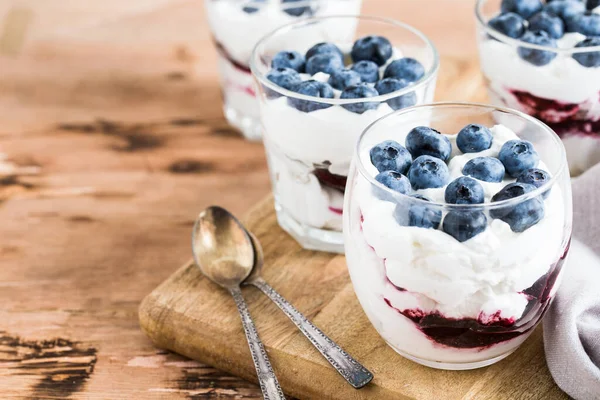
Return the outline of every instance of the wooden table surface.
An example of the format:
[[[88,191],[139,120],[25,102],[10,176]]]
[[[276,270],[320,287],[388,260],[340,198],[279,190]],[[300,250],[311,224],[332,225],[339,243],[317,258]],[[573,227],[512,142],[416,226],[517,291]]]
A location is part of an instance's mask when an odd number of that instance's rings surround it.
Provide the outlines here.
[[[188,359],[154,348],[139,329],[137,311],[140,300],[190,257],[189,230],[198,211],[215,202],[241,215],[270,191],[262,144],[244,142],[222,117],[214,48],[205,22],[202,0],[113,0],[69,2],[58,0],[2,0],[0,6],[0,305],[0,392],[3,398],[52,399],[149,399],[260,398],[260,391],[253,385]],[[365,0],[364,13],[384,15],[411,23],[432,37],[443,56],[438,88],[445,94],[439,100],[481,99],[481,78],[477,69],[472,0]],[[473,74],[472,85],[454,84],[453,76]]]

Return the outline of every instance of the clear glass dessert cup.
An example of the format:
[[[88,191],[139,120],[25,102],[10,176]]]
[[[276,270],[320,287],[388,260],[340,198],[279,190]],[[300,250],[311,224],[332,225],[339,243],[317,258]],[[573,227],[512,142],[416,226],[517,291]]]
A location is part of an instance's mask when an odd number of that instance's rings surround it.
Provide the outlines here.
[[[456,370],[479,368],[497,362],[512,353],[532,332],[542,318],[559,286],[570,243],[572,216],[570,181],[564,148],[558,136],[545,124],[519,111],[487,105],[463,103],[435,103],[399,111],[382,118],[368,127],[358,141],[349,175],[344,208],[344,230],[347,264],[356,295],[365,313],[382,338],[399,354],[418,363],[434,368]],[[456,205],[424,200],[390,190],[373,178],[378,170],[370,163],[369,152],[374,145],[424,125],[445,133],[455,133],[469,123],[479,123],[489,127],[502,124],[522,139],[532,142],[552,178],[545,184],[524,195],[503,201]],[[543,202],[545,215],[538,223],[519,233],[515,232],[500,218],[515,210],[530,206],[533,202]],[[447,233],[446,224],[459,234],[469,228],[458,221],[464,217],[484,218],[484,231],[462,242]],[[412,218],[437,222],[438,226],[428,229],[412,222]]]
[[[588,47],[575,47],[575,45],[586,38],[583,34],[571,32],[556,40],[557,48],[532,44],[508,36],[490,27],[487,22],[501,13],[501,0],[477,0],[475,11],[481,68],[485,79],[491,103],[520,110],[545,122],[561,137],[565,146],[571,174],[576,175],[583,172],[600,161],[600,67],[589,60],[600,58],[600,46]],[[536,64],[525,59],[537,58]]]
[[[258,102],[249,65],[249,61],[254,47],[260,38],[280,26],[315,16],[335,15],[340,13],[359,14],[362,0],[285,0],[205,0],[206,14],[218,54],[218,66],[223,99],[224,114],[229,123],[242,132],[247,140],[260,140],[262,133],[259,118]]]
[[[257,83],[264,143],[269,167],[279,225],[290,234],[306,249],[343,253],[342,216],[344,191],[354,146],[361,132],[373,121],[393,111],[389,104],[398,104],[409,96],[414,104],[432,102],[439,64],[437,51],[427,37],[409,25],[389,19],[363,16],[333,16],[311,19],[281,27],[264,38],[256,45],[251,61],[251,68]],[[335,43],[345,54],[345,60],[349,60],[349,52],[355,40],[366,35],[378,35],[388,38],[394,48],[394,54],[416,59],[424,66],[424,74],[420,79],[401,90],[365,99],[316,98],[287,90],[273,83],[267,77],[273,55],[283,50],[294,50],[303,54],[314,45],[321,42]],[[350,111],[364,106],[368,110],[362,112]]]

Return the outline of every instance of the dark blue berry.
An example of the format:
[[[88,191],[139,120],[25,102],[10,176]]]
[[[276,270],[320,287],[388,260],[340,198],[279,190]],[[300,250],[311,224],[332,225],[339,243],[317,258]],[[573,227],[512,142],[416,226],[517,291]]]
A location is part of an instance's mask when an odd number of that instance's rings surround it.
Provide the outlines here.
[[[328,82],[332,87],[339,90],[343,90],[350,86],[358,84],[362,82],[361,76],[357,72],[347,69],[341,69],[333,72],[330,76]]]
[[[592,10],[600,6],[600,0],[587,0],[586,4],[588,10]]]
[[[379,80],[379,70],[378,65],[371,61],[360,61],[352,65],[351,69],[356,72],[360,75],[363,82],[374,83]]]
[[[405,57],[394,61],[389,64],[386,68],[384,74],[384,78],[392,77],[391,78],[403,79],[410,82],[416,82],[424,76],[425,72],[424,68],[420,62],[412,58]]]
[[[405,144],[406,147],[414,158],[418,157],[422,155],[427,155],[438,158],[444,161],[448,160],[450,156],[452,148],[449,140],[446,136],[431,128],[423,126],[419,126],[411,130],[406,137]]]
[[[313,80],[307,80],[296,85],[293,89],[297,93],[318,98],[323,98],[330,99],[334,98],[334,92],[329,84]],[[310,112],[331,107],[331,104],[319,103],[319,102],[289,97],[288,102],[290,105],[302,112]]]
[[[487,219],[484,213],[480,211],[450,211],[445,217],[443,223],[443,231],[453,237],[460,242],[466,241],[484,232],[487,226]]]
[[[403,194],[409,194],[411,191],[411,186],[409,181],[405,176],[394,171],[386,171],[378,173],[375,178],[376,180],[388,188],[396,192]],[[390,194],[378,187],[373,187],[373,191],[374,195],[383,200],[390,201],[394,201],[394,197]]]
[[[408,215],[408,226],[419,227],[429,229],[437,229],[441,223],[442,217],[442,212],[440,208],[433,205],[425,205],[418,202],[412,202],[409,208]],[[402,204],[397,204],[394,214],[398,222],[402,225],[403,218],[406,213],[406,207]],[[430,202],[430,200],[424,196],[417,194],[411,195],[411,197]]]
[[[488,149],[492,146],[493,136],[491,132],[486,126],[478,124],[470,124],[461,129],[457,136],[456,143],[458,148],[464,153],[474,153],[483,151]]]
[[[372,164],[377,168],[379,172],[388,171],[394,171],[402,174],[406,174],[412,162],[412,158],[409,152],[401,145],[397,141],[389,140],[378,144],[370,149],[370,159]]]
[[[465,175],[470,176],[481,181],[490,182],[502,182],[505,174],[505,167],[497,158],[489,157],[477,157],[467,162],[463,168],[462,173]]]
[[[378,96],[378,92],[374,88],[370,86],[365,83],[361,83],[346,88],[341,94],[340,99],[356,99],[373,97]],[[374,102],[365,101],[348,104],[342,104],[342,107],[349,111],[360,114],[364,113],[365,111],[377,108],[379,102]]]
[[[551,177],[549,173],[543,170],[537,168],[533,168],[523,172],[517,179],[517,182],[521,183],[530,184],[538,188],[544,185],[550,181]],[[550,193],[550,189],[542,195],[544,199],[547,198]]]
[[[504,13],[513,12],[518,14],[527,19],[541,10],[543,6],[540,0],[502,0],[501,7],[501,12]]]
[[[492,218],[499,219],[507,223],[513,232],[523,232],[539,222],[543,218],[545,213],[543,200],[539,197],[537,197],[521,202],[515,205],[506,206],[491,210],[490,214]],[[502,190],[492,197],[492,202],[512,199],[530,192],[537,188],[533,185],[525,183],[516,182],[505,186]]]
[[[566,23],[568,32],[578,32],[586,36],[600,36],[600,14],[593,13],[588,11],[584,13],[578,14],[569,18],[567,18]]]
[[[340,58],[334,53],[327,53],[325,54],[318,54],[313,56],[306,61],[306,71],[309,75],[313,75],[319,72],[323,72],[329,74],[331,74],[336,71],[344,68],[344,66],[341,58]]]
[[[578,0],[558,0],[550,2],[545,5],[544,10],[559,17],[563,19],[563,21],[576,15],[585,12],[586,8],[584,3]]]
[[[447,165],[443,161],[438,158],[432,157],[427,155],[423,155],[415,159],[409,169],[408,177],[414,190],[433,188],[439,188],[444,186],[449,180],[449,173]]]
[[[271,62],[271,68],[290,68],[295,70],[298,72],[304,72],[305,66],[305,61],[304,56],[299,53],[295,51],[281,51],[274,56]]]
[[[267,2],[265,1],[267,0],[250,0],[242,9],[245,13],[249,14],[253,14],[260,10],[260,6],[258,4]],[[258,5],[256,6],[252,5],[254,4]]]
[[[299,17],[300,16],[311,16],[313,12],[311,11],[313,11],[310,6],[288,7],[284,6],[283,9],[284,12],[291,16]],[[282,3],[286,3],[305,2],[305,0],[282,0]]]
[[[296,70],[289,68],[277,68],[271,70],[267,73],[266,78],[277,85],[285,89],[290,90],[294,90],[294,87],[299,84],[302,80],[299,74]],[[277,97],[276,93],[273,91],[269,91],[270,95],[274,95]]]
[[[320,54],[334,54],[338,55],[341,60],[344,60],[344,56],[342,52],[335,44],[324,42],[315,45],[310,48],[305,55],[306,61],[315,55]]]
[[[363,61],[364,60],[373,62],[380,66],[384,65],[391,56],[393,51],[392,46],[389,40],[381,36],[377,36],[369,35],[371,36],[366,36],[355,41],[351,51],[351,55],[353,62]]]
[[[529,169],[536,167],[539,161],[539,156],[531,142],[520,140],[510,140],[505,143],[500,150],[498,158],[503,164],[507,173],[514,178],[516,178],[523,172]]]
[[[551,38],[557,39],[561,38],[564,34],[565,28],[563,20],[559,17],[551,13],[545,11],[541,11],[533,16],[529,21],[529,29],[532,31],[544,31],[548,33]]]
[[[518,55],[524,60],[534,65],[539,66],[547,65],[557,56],[557,52],[529,48],[525,47],[518,47]],[[543,46],[555,48],[557,47],[556,41],[549,36],[547,32],[543,31],[527,31],[521,38],[522,41],[533,44]]]
[[[578,53],[574,53],[572,56],[578,63],[585,67],[591,68],[600,66],[600,51],[588,51],[590,52]],[[580,48],[600,46],[600,38],[592,37],[585,39],[577,44],[575,47]]]
[[[451,182],[445,189],[445,202],[451,204],[480,204],[485,201],[483,188],[479,182],[472,178],[464,176],[462,176]]]
[[[398,91],[403,89],[411,84],[411,82],[402,79],[390,78],[384,78],[376,83],[375,88],[381,96],[383,95]],[[410,92],[403,95],[392,98],[386,101],[386,102],[392,109],[397,110],[415,105],[417,101],[416,92]]]
[[[526,30],[525,25],[525,21],[520,15],[510,12],[512,13],[501,14],[491,19],[488,23],[489,26],[503,34],[508,36],[512,38],[518,38],[522,36]]]

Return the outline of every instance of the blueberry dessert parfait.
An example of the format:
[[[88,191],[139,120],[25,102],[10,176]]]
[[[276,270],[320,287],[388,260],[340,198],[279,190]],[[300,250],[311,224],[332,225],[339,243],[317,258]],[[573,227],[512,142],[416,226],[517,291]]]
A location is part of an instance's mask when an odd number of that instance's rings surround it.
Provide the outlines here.
[[[448,369],[470,369],[489,365],[509,355],[528,337],[544,315],[559,285],[570,244],[572,211],[569,174],[564,147],[557,135],[541,122],[518,111],[486,105],[459,103],[440,103],[419,106],[393,113],[372,124],[359,139],[350,172],[345,201],[344,229],[347,263],[356,294],[366,314],[383,339],[396,351],[407,358],[430,367]]]
[[[579,174],[600,161],[600,8],[597,0],[479,0],[476,7],[481,67],[486,80],[492,103],[517,109],[540,119],[551,127],[563,139],[572,175]]]
[[[359,14],[362,0],[205,0],[206,13],[218,54],[220,80],[224,104],[223,105],[224,113],[230,124],[240,130],[248,140],[259,140],[261,135],[258,106],[249,63],[252,50],[261,37],[280,26],[317,15]],[[337,29],[354,31],[355,25],[348,24]]]
[[[432,100],[438,65],[437,53],[429,40],[414,28],[392,20],[359,16],[336,16],[310,19],[280,28],[260,41],[253,54],[251,65],[260,93],[260,113],[279,224],[305,248],[343,253],[342,219],[343,197],[354,145],[361,132],[373,121],[396,110]],[[359,36],[336,28],[351,22],[355,24],[358,32],[365,32]],[[309,35],[313,40],[309,43],[300,43],[299,38]],[[315,32],[321,33],[319,39],[314,36]]]

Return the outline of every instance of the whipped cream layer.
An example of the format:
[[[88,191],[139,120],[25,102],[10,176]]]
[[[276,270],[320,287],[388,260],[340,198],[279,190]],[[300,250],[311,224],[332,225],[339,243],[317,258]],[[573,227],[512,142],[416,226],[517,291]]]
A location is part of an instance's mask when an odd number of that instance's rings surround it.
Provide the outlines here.
[[[253,48],[262,37],[283,25],[302,20],[310,15],[293,16],[284,12],[285,7],[294,8],[294,3],[282,4],[280,0],[268,0],[263,3],[252,4],[248,2],[229,0],[205,0],[207,17],[215,40],[225,48],[230,57],[241,64],[248,65]],[[312,5],[314,12],[311,16],[346,15],[356,15],[360,14],[361,0],[328,0],[316,2],[316,5]],[[321,34],[321,28],[325,29],[324,22],[314,35],[310,34],[300,36],[296,39],[307,48],[319,41],[317,35]],[[348,32],[353,35],[356,24],[355,20],[350,19],[344,24],[336,20],[336,28],[341,32]],[[259,10],[253,13],[247,13],[243,11],[243,6],[254,6]],[[291,47],[297,47],[292,43],[284,43]]]
[[[385,340],[398,350],[416,357],[444,362],[468,362],[488,359],[503,354],[519,345],[528,335],[524,335],[483,348],[455,348],[442,345],[430,339],[411,321],[398,311],[410,310],[425,314],[438,314],[447,319],[473,319],[484,325],[502,320],[517,321],[523,314],[530,298],[522,292],[547,273],[562,255],[563,226],[565,219],[562,195],[559,187],[553,187],[545,204],[545,217],[537,224],[522,233],[514,233],[506,222],[488,217],[488,226],[484,232],[462,243],[440,230],[398,225],[394,217],[395,203],[381,200],[373,194],[373,185],[358,173],[352,194],[347,203],[352,220],[346,228],[345,236],[348,266],[357,295],[366,313]],[[478,153],[461,154],[455,150],[449,164],[451,181],[462,175],[461,169],[467,161],[478,156],[497,156],[502,144],[517,137],[512,131],[500,124],[491,129],[494,139],[491,149]],[[484,188],[486,201],[513,179],[500,183],[480,182]],[[415,191],[437,202],[444,202],[444,188]],[[378,170],[370,164],[369,147],[361,155],[362,162],[374,177]],[[391,131],[389,138],[403,144],[408,130],[404,132]],[[455,148],[456,135],[447,135]],[[546,169],[541,161],[538,168]]]

